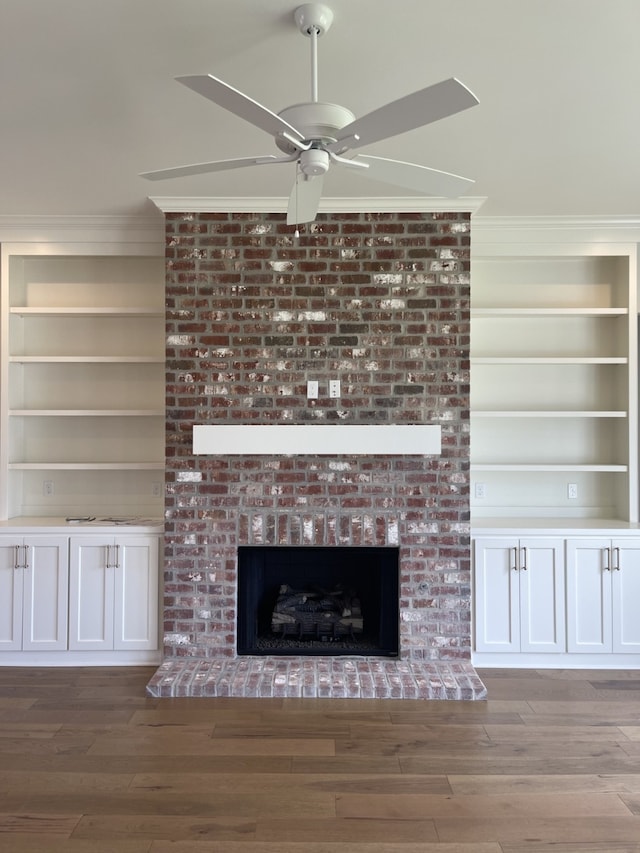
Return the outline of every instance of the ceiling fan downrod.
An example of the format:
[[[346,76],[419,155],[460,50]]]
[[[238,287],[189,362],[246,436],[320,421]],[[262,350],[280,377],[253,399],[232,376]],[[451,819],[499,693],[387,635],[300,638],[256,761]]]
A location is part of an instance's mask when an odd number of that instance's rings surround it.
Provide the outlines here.
[[[311,48],[311,102],[318,103],[318,75],[317,38],[329,30],[333,19],[333,13],[331,9],[323,4],[309,3],[297,8],[294,13],[295,20],[301,33],[310,38]]]

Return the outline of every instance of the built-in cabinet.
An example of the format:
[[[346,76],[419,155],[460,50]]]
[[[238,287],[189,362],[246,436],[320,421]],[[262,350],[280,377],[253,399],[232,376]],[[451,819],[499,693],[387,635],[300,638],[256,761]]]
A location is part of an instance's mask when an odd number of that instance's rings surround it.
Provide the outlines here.
[[[567,577],[568,623],[567,650],[572,653],[640,653],[640,622],[638,610],[640,599],[640,536],[636,538],[593,538],[567,540]]]
[[[70,541],[70,563],[69,650],[153,650],[158,648],[158,536],[101,536],[73,536]]]
[[[640,666],[640,621],[636,618],[640,589],[638,430],[638,223],[534,218],[473,220],[472,236],[471,299],[471,507],[473,542],[473,617],[474,661],[481,666]]]
[[[579,666],[640,666],[640,622],[637,617],[640,598],[640,535],[580,536],[575,532],[569,537],[534,535],[521,539],[512,534],[476,536],[473,543],[474,581],[474,646],[476,663],[488,665]]]
[[[495,538],[478,538],[474,542],[475,590],[475,648],[478,652],[539,653],[561,652],[565,650],[565,596],[563,539],[499,537]]]
[[[47,652],[65,650],[67,646],[68,581],[69,577],[68,552],[68,541],[66,537],[53,535],[25,536],[8,534],[0,536],[0,652],[29,651]]]
[[[12,531],[8,524],[0,535],[0,665],[26,665],[29,661],[43,665],[155,663],[159,656],[159,595],[161,576],[159,557],[161,536],[159,530],[129,532],[100,529],[93,531],[87,524],[81,534],[63,533],[65,521],[43,520],[42,528],[49,526],[53,533],[25,534],[23,530]],[[24,520],[16,520],[16,527],[25,526]]]

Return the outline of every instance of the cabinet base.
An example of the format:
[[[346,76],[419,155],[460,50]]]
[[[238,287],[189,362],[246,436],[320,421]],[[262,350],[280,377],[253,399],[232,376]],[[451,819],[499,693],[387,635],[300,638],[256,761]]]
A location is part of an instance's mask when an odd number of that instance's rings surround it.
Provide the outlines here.
[[[158,666],[162,658],[161,650],[148,651],[117,652],[113,651],[97,652],[75,651],[41,652],[20,651],[14,652],[0,652],[0,666],[13,667],[86,667]]]
[[[472,663],[479,668],[561,669],[626,670],[640,669],[640,654],[620,654],[602,653],[582,654],[554,653],[546,654],[510,653],[472,653]]]

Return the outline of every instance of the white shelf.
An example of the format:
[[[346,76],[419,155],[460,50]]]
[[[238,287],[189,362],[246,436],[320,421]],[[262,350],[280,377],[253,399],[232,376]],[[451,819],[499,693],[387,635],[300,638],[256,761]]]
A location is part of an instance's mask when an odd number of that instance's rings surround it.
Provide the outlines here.
[[[550,365],[555,364],[566,365],[577,364],[612,365],[624,365],[628,363],[628,358],[624,357],[583,357],[537,356],[528,356],[524,357],[518,356],[480,356],[482,357],[471,357],[471,365],[492,364],[499,365],[519,364],[524,365],[530,364],[535,365]]]
[[[102,410],[94,409],[62,409],[58,410],[50,409],[15,409],[9,411],[9,417],[125,417],[163,417],[165,413],[163,409],[143,409],[137,410],[115,409],[106,409]]]
[[[62,363],[60,364],[83,363],[128,364],[164,363],[165,357],[149,356],[109,356],[87,355],[69,356],[57,355],[43,356],[11,355],[8,360],[12,363],[34,364],[36,363],[47,364]]]
[[[628,472],[628,466],[612,464],[591,464],[533,463],[472,463],[470,467],[472,471],[483,471],[541,472],[603,472],[624,473]]]
[[[580,418],[584,419],[595,418],[627,418],[628,414],[626,411],[613,410],[607,411],[590,410],[584,411],[558,410],[480,410],[475,410],[471,412],[471,417],[480,419],[521,418],[546,419],[547,418],[555,419],[560,418]]]
[[[142,317],[160,318],[165,316],[163,310],[152,310],[142,307],[132,307],[128,308],[116,307],[43,307],[15,306],[10,308],[10,313],[18,316],[25,317],[33,316],[42,317]]]
[[[100,471],[117,470],[126,471],[164,470],[164,462],[149,461],[151,462],[14,462],[8,464],[8,470],[25,471],[47,470],[86,471],[93,470]]]
[[[528,308],[516,307],[483,307],[473,309],[473,319],[495,318],[499,319],[508,318],[532,318],[539,317],[543,318],[556,317],[607,317],[628,316],[628,308],[590,308],[532,307]]]

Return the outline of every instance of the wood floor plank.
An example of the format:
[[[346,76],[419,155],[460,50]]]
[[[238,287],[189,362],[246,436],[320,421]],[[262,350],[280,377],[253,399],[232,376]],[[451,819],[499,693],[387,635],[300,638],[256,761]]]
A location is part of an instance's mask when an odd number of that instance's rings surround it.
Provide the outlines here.
[[[245,842],[241,841],[175,842],[156,841],[152,844],[150,853],[503,853],[500,845],[493,843],[462,843],[444,844],[437,842],[398,843],[388,842],[330,842],[311,840],[299,842],[276,842],[253,840]]]
[[[289,813],[299,819],[320,817],[325,818],[335,818],[335,795],[331,793],[313,791],[303,792],[291,788],[282,790],[263,791],[249,796],[243,793],[211,793],[207,791],[143,790],[103,793],[87,793],[75,792],[73,796],[73,807],[83,815],[106,815],[115,814],[121,817],[166,816],[202,818],[218,820],[223,819],[254,819]],[[53,814],[64,812],[70,800],[69,793],[60,794],[49,792],[31,794],[25,797],[23,809],[29,812]]]
[[[26,832],[43,836],[57,836],[69,837],[81,818],[81,814],[45,813],[10,813],[2,811],[0,815],[0,835]]]
[[[194,733],[181,730],[175,731],[163,738],[149,737],[130,738],[98,737],[88,751],[90,755],[109,754],[125,754],[130,755],[153,754],[181,754],[230,756],[249,755],[256,756],[333,755],[335,751],[334,739],[306,738],[211,738],[208,733]]]
[[[22,792],[33,793],[53,792],[69,796],[75,793],[85,794],[89,792],[108,793],[128,790],[134,778],[134,774],[81,773],[57,772],[53,773],[44,771],[37,772],[21,770],[0,770],[0,790],[10,791],[14,793]]]
[[[385,775],[401,774],[402,770],[398,757],[394,755],[357,755],[335,754],[334,756],[326,757],[294,756],[292,760],[292,772],[304,774],[343,774],[378,774]]]
[[[17,834],[13,833],[10,835],[0,836],[0,853],[115,853],[112,840],[89,839],[89,840],[66,838],[50,835],[25,833]],[[117,853],[150,853],[152,843],[148,838],[135,841],[122,840],[118,842]]]
[[[54,774],[58,772],[115,773],[152,773],[191,772],[214,773],[218,772],[247,774],[278,773],[291,773],[293,758],[289,756],[211,756],[171,754],[167,755],[157,754],[133,755],[124,754],[113,755],[74,753],[28,754],[18,751],[11,754],[5,753],[0,756],[1,766],[7,770],[42,770]],[[395,772],[401,773],[397,761],[392,764]]]
[[[516,820],[509,817],[499,818],[439,818],[435,821],[439,839],[444,842],[495,841],[503,845],[508,842],[524,844],[529,841],[542,842],[553,844],[570,842],[576,844],[582,844],[583,848],[577,848],[582,853],[587,843],[636,843],[640,836],[640,818],[633,816],[626,817],[617,815],[613,817],[599,815],[594,817],[563,818],[520,818]]]
[[[499,820],[508,817],[517,820],[541,816],[548,818],[603,816],[628,816],[631,812],[617,794],[595,794],[591,793],[569,794],[536,794],[456,795],[452,796],[407,794],[403,795],[355,794],[339,794],[336,799],[337,816],[345,818],[368,818],[414,820],[428,818],[490,819],[495,818]]]
[[[440,840],[433,821],[429,820],[358,819],[354,820],[340,818],[323,820],[295,820],[284,818],[257,821],[256,838],[263,841],[300,842],[310,839],[322,839],[326,842],[349,844],[354,843],[404,843],[435,842]]]
[[[640,793],[640,774],[631,774],[606,776],[601,774],[563,775],[498,775],[494,774],[476,775],[451,775],[447,777],[454,795],[488,794],[497,795],[516,793],[586,793]]]
[[[452,794],[451,786],[446,775],[422,775],[412,776],[405,774],[386,775],[374,774],[291,774],[283,778],[283,774],[227,773],[172,773],[163,774],[137,774],[129,786],[132,793],[138,790],[152,790],[173,791],[180,794],[205,790],[210,793],[226,793],[254,795],[273,790],[324,793],[377,793],[385,795],[426,794]]]
[[[505,843],[500,845],[501,853],[640,853],[640,842],[575,842],[558,843],[554,842],[543,842],[539,843],[528,840],[522,843]]]
[[[86,815],[81,818],[73,832],[73,839],[94,839],[102,841],[110,840],[114,850],[119,848],[120,842],[135,839],[164,840],[168,841],[183,840],[229,841],[256,837],[256,821],[243,818],[215,818],[169,815],[132,815],[106,814],[104,815]]]
[[[515,742],[524,743],[543,741],[548,744],[552,741],[563,742],[567,740],[567,726],[540,725],[532,723],[526,726],[500,725],[488,724],[484,726],[486,733],[493,742],[500,743],[511,743]],[[618,727],[586,726],[574,724],[571,728],[571,742],[580,741],[590,742],[599,741],[606,743],[623,739],[623,733]]]

